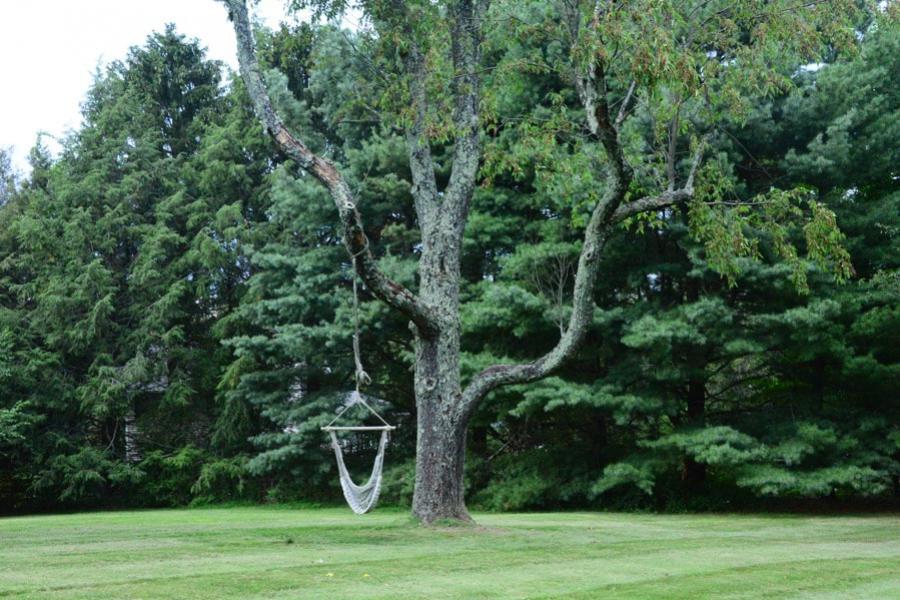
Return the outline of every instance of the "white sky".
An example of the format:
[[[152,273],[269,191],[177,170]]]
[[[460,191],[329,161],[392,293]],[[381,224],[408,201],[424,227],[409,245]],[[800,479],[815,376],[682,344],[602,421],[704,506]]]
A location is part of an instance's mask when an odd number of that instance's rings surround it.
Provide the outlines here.
[[[26,157],[40,130],[58,136],[80,124],[79,106],[88,90],[97,65],[124,58],[130,46],[141,45],[152,31],[161,30],[168,21],[175,23],[178,32],[190,38],[197,37],[207,49],[209,58],[221,60],[234,67],[236,63],[234,35],[223,4],[212,0],[0,0],[0,147],[13,146],[16,167],[25,172],[27,165]],[[254,10],[269,26],[276,26],[284,17],[284,0],[261,0]]]

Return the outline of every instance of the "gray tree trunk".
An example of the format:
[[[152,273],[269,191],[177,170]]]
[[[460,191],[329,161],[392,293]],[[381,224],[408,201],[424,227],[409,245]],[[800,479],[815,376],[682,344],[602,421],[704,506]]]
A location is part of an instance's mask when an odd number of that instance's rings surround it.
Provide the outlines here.
[[[417,439],[415,485],[412,511],[415,517],[426,524],[441,520],[470,520],[464,501],[464,472],[467,417],[458,412],[460,387],[452,381],[440,381],[438,357],[442,354],[437,347],[441,343],[417,341],[417,355],[423,356],[416,363]]]
[[[460,348],[461,328],[459,312],[460,252],[464,221],[441,219],[424,230],[423,256],[420,261],[420,298],[431,307],[435,333],[424,333],[413,327],[415,350],[415,390],[417,414],[417,452],[413,515],[425,524],[441,520],[470,520],[464,501],[463,479],[465,456],[465,444],[468,415],[463,411],[460,369]]]

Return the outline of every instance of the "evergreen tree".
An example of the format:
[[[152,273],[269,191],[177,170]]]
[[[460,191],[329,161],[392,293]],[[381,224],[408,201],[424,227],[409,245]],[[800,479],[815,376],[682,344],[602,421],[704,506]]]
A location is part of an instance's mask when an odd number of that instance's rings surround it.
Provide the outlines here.
[[[226,353],[219,344],[215,324],[236,305],[246,270],[237,236],[248,221],[264,217],[260,204],[262,176],[271,168],[265,140],[251,133],[242,104],[226,98],[220,83],[221,64],[204,60],[202,48],[168,28],[98,74],[83,107],[84,126],[65,141],[62,157],[52,165],[39,147],[34,154],[32,175],[13,204],[4,209],[9,247],[4,266],[8,307],[23,324],[9,332],[8,354],[29,365],[11,375],[13,407],[29,406],[42,416],[36,434],[47,442],[42,452],[33,457],[30,491],[42,502],[123,502],[144,483],[155,488],[151,502],[184,501],[202,466],[217,413],[216,388]],[[188,471],[186,489],[160,491],[158,480],[179,469]],[[230,132],[249,132],[228,141]],[[42,385],[29,384],[37,375]]]
[[[836,212],[853,250],[858,280],[839,287],[808,264],[809,294],[799,295],[785,285],[785,270],[761,265],[745,266],[736,294],[702,283],[703,293],[724,300],[730,311],[708,322],[722,337],[710,339],[708,327],[692,326],[655,308],[625,329],[624,343],[649,354],[644,374],[691,389],[701,389],[708,399],[709,421],[680,428],[676,415],[664,409],[650,420],[650,431],[635,428],[623,453],[627,461],[609,466],[594,491],[606,493],[626,483],[660,496],[671,495],[678,456],[685,456],[681,476],[690,481],[692,465],[713,469],[719,491],[735,485],[756,495],[785,497],[868,496],[896,491],[897,469],[896,424],[897,355],[887,348],[896,331],[897,288],[894,283],[896,239],[879,233],[896,229],[896,183],[884,176],[891,169],[857,164],[862,159],[851,150],[882,144],[889,155],[900,142],[895,129],[877,122],[897,113],[897,96],[881,86],[885,72],[896,72],[894,29],[873,29],[864,42],[860,56],[802,75],[807,84],[791,96],[758,105],[749,123],[738,130],[733,142],[726,143],[747,194],[778,181],[809,186]],[[720,358],[705,364],[701,374],[716,373],[703,387],[692,387],[690,376],[663,367],[678,360],[670,341],[678,339],[695,347],[711,339]],[[703,281],[709,267],[689,245],[680,262],[691,269],[680,276],[681,281]],[[680,301],[673,314],[684,314],[698,305]],[[664,406],[669,394],[661,390],[650,395]],[[722,354],[732,347],[740,354],[722,363]],[[690,413],[691,397],[685,405]]]

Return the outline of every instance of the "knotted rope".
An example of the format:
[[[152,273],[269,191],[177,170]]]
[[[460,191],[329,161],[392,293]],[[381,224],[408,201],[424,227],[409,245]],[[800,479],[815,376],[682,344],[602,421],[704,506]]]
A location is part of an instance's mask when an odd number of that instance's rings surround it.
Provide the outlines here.
[[[357,262],[358,256],[367,249],[363,248],[359,253],[352,254],[353,270],[352,281],[353,295],[354,331],[352,340],[355,368],[355,389],[351,394],[350,402],[340,410],[326,427],[330,427],[348,410],[357,404],[362,404],[387,427],[392,427],[380,414],[366,402],[361,392],[362,387],[371,384],[371,378],[365,370],[361,360],[360,335],[359,294],[357,276]]]

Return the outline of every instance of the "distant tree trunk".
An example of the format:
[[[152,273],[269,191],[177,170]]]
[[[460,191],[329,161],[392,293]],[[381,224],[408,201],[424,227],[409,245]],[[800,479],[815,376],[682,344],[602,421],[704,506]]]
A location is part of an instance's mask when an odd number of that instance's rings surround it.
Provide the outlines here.
[[[693,378],[689,381],[687,395],[687,419],[690,426],[699,428],[705,426],[706,390],[705,381],[700,378]],[[693,457],[685,456],[683,463],[682,478],[690,492],[695,492],[702,486],[706,478],[706,465],[696,461]]]
[[[139,433],[136,421],[135,409],[132,405],[128,410],[124,418],[124,433],[125,455],[126,462],[134,464],[141,461],[142,457],[138,443],[138,437]]]
[[[590,439],[591,445],[591,458],[592,466],[598,469],[604,466],[604,458],[603,454],[608,444],[608,422],[605,415],[599,415],[593,419],[592,424],[593,425]]]
[[[480,457],[488,457],[488,427],[484,426],[478,426],[476,427],[472,427],[472,438],[471,451],[476,455]]]

